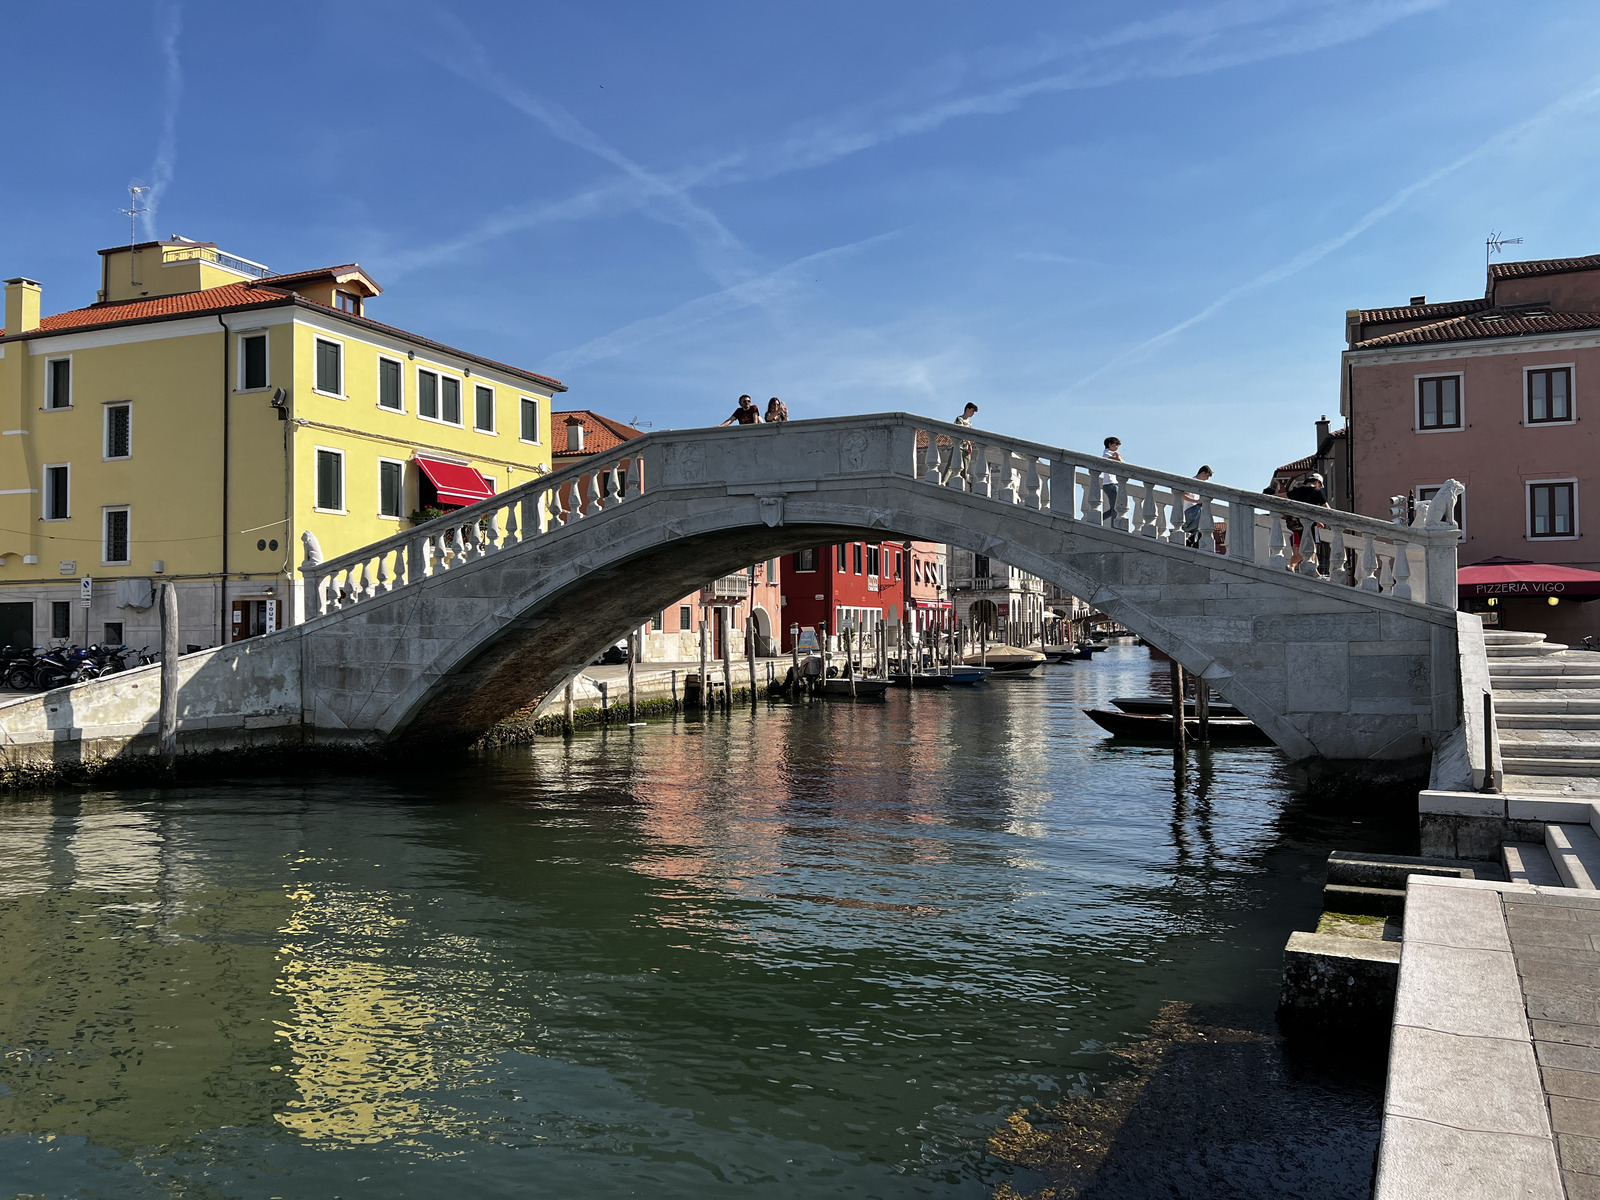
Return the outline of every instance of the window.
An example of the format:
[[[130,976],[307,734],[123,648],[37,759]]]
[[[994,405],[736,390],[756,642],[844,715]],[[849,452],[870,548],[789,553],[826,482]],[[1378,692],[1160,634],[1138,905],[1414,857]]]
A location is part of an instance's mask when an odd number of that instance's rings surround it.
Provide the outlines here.
[[[817,567],[817,552],[815,548],[797,551],[793,556],[796,571],[815,571]]]
[[[430,371],[418,370],[418,412],[420,416],[431,419],[438,419],[438,376]]]
[[[1571,369],[1563,367],[1527,371],[1527,423],[1564,423],[1572,421],[1571,382]]]
[[[59,409],[71,407],[71,358],[62,358],[48,359],[46,363],[46,381],[45,409]]]
[[[51,606],[51,639],[65,639],[70,637],[72,605],[70,601],[52,601]]]
[[[894,578],[898,580],[902,578],[903,574],[903,552],[895,551],[895,567]]]
[[[1576,537],[1575,483],[1571,481],[1552,481],[1528,484],[1529,535],[1534,538],[1551,537]]]
[[[991,573],[991,564],[988,556],[974,554],[973,559],[973,574],[976,579],[987,579]]]
[[[870,546],[866,548],[867,560],[867,573],[875,578],[881,574],[881,546]]]
[[[103,644],[110,646],[119,646],[123,644],[123,622],[105,622],[103,629]]]
[[[651,621],[651,628],[653,632],[662,632],[664,629],[664,611],[655,614]]]
[[[130,512],[126,506],[103,509],[103,543],[102,562],[106,564],[126,563],[130,560],[129,525]]]
[[[403,381],[402,366],[399,361],[386,358],[379,358],[379,386],[378,405],[396,411],[403,411]]]
[[[491,387],[477,386],[475,390],[475,430],[486,432],[495,432],[495,393]]]
[[[779,560],[774,558],[767,563],[767,573],[766,578],[768,583],[775,583],[779,582]]]
[[[858,575],[863,574],[863,544],[856,543],[852,545],[852,556],[853,574]]]
[[[691,606],[684,605],[679,607],[679,615],[680,631],[689,631],[692,626],[692,611]]]
[[[523,396],[520,402],[520,436],[522,441],[535,443],[539,442],[539,418],[538,401]]]
[[[1417,428],[1421,430],[1436,429],[1461,429],[1460,375],[1436,377],[1418,379],[1418,413]]]
[[[447,423],[458,425],[462,424],[461,401],[461,381],[450,377],[442,377],[440,419]]]
[[[335,291],[335,306],[338,311],[359,315],[361,310],[361,304],[360,297],[352,293],[341,291]]]
[[[342,512],[344,507],[343,484],[343,452],[318,448],[316,452],[316,508],[321,510]]]
[[[43,520],[67,520],[70,516],[70,466],[65,464],[47,465],[44,469],[43,508]]]
[[[1457,497],[1452,514],[1452,518],[1461,533],[1460,537],[1462,541],[1466,540],[1464,520],[1464,506],[1465,498],[1464,494]],[[1416,504],[1420,505],[1433,499],[1439,490],[1439,485],[1423,485],[1417,487],[1414,492]]]
[[[268,339],[265,333],[240,336],[239,340],[240,390],[251,390],[262,389],[268,386]]]
[[[131,456],[131,405],[126,403],[105,405],[104,457],[108,459],[125,459]]]
[[[397,518],[402,515],[404,496],[404,463],[396,460],[379,459],[379,516]]]
[[[836,569],[838,573],[845,573],[847,570],[847,547],[844,543],[836,546]]]
[[[315,389],[320,392],[343,397],[342,363],[342,344],[321,339],[317,339],[315,346]]]

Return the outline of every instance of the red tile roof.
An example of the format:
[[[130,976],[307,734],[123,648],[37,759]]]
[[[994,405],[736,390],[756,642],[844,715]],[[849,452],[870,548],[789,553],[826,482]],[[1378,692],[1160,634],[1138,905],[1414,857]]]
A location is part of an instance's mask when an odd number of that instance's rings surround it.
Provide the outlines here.
[[[1556,312],[1537,317],[1516,309],[1494,309],[1489,311],[1454,318],[1357,342],[1352,349],[1367,349],[1407,345],[1536,335],[1562,331],[1600,328],[1600,313]]]
[[[1600,269],[1600,254],[1583,257],[1494,263],[1489,268],[1491,279],[1504,279]]]
[[[396,327],[341,311],[263,281],[246,281],[182,294],[133,300],[104,302],[42,318],[38,329],[10,336],[21,340],[71,331],[283,305],[308,308],[354,325],[386,332],[412,343],[512,374],[562,392],[568,389],[558,380],[467,352]],[[277,277],[282,280],[321,275],[341,267]],[[7,339],[6,331],[0,327],[0,340]]]
[[[643,435],[644,431],[590,410],[570,410],[551,412],[552,438],[554,443],[553,458],[573,458],[609,451],[629,440]],[[580,451],[566,451],[565,430],[567,418],[578,417],[584,430],[584,449]]]
[[[1359,310],[1359,320],[1364,323],[1385,323],[1412,320],[1437,319],[1469,313],[1489,308],[1489,301],[1482,299],[1470,299],[1460,301]]]

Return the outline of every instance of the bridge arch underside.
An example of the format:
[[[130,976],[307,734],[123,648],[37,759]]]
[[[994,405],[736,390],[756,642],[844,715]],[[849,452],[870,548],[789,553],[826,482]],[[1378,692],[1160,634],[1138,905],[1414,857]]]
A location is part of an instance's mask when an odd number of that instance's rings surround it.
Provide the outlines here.
[[[1384,762],[1400,775],[1424,770],[1432,747],[1459,724],[1454,613],[1331,586],[1316,580],[911,480],[892,479],[882,486],[838,486],[774,496],[727,495],[710,488],[658,492],[307,624],[307,710],[317,735],[468,742],[557,688],[604,648],[710,578],[799,549],[855,540],[921,540],[963,547],[1031,573],[1085,599],[1177,660],[1250,717],[1294,760],[1340,764]]]

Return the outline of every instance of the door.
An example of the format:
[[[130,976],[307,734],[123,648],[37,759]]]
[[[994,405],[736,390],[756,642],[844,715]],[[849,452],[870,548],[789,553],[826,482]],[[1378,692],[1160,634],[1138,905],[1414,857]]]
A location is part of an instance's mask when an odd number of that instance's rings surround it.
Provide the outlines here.
[[[34,645],[33,606],[31,602],[0,602],[0,648],[13,647],[19,649],[29,649]]]
[[[273,632],[277,630],[277,602],[273,599],[242,599],[232,601],[230,641],[239,641]]]

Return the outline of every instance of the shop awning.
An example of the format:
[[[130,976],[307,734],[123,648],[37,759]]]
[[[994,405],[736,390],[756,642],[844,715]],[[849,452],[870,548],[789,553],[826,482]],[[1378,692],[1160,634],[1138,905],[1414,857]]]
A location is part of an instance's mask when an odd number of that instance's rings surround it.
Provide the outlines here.
[[[1486,562],[1458,569],[1458,593],[1463,598],[1572,596],[1577,597],[1600,596],[1600,573],[1557,565],[1505,560]]]
[[[490,498],[494,494],[484,477],[470,466],[417,456],[415,461],[425,477],[432,483],[442,503],[465,506]]]

